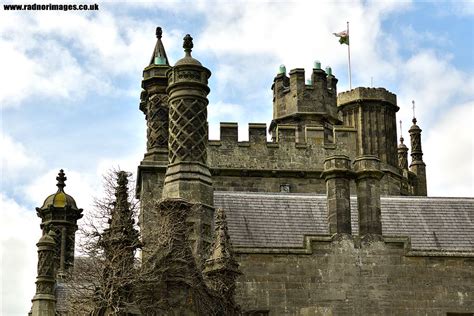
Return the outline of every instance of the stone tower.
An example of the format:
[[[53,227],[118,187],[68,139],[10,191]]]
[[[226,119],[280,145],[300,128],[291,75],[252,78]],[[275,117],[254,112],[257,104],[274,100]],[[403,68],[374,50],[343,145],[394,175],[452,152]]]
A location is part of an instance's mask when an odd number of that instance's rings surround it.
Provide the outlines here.
[[[337,111],[336,104],[337,94],[336,85],[338,80],[332,75],[331,68],[327,67],[326,72],[322,70],[319,62],[315,62],[310,82],[305,83],[305,71],[301,68],[292,69],[289,73],[289,78],[286,74],[286,68],[282,65],[280,68],[280,72],[275,78],[272,86],[273,94],[273,119],[269,128],[275,142],[277,139],[277,127],[289,124],[297,124],[296,139],[297,142],[305,142],[306,129],[315,128],[324,128],[325,143],[332,140],[332,126],[340,122],[337,116]]]
[[[339,94],[338,103],[338,110],[340,111],[344,125],[357,128],[357,156],[373,155],[378,157],[382,163],[398,168],[397,149],[396,118],[396,113],[400,109],[397,105],[396,95],[383,88],[367,88],[359,87],[349,91]]]
[[[36,208],[37,214],[42,220],[40,227],[45,235],[48,231],[54,231],[55,243],[55,268],[59,276],[67,276],[72,270],[74,263],[75,233],[78,229],[77,220],[83,217],[82,210],[77,207],[74,198],[64,192],[65,182],[67,179],[62,169],[61,169],[56,180],[58,181],[57,185],[58,189],[56,193],[52,194],[45,199],[42,207]]]
[[[355,128],[357,131],[355,142],[355,156],[374,156],[380,159],[380,168],[385,174],[381,188],[387,195],[399,195],[403,180],[402,174],[399,168],[398,160],[397,141],[396,114],[398,110],[396,95],[383,88],[369,88],[359,87],[346,92],[340,93],[338,97],[338,109],[343,121],[343,125]]]
[[[413,124],[409,130],[411,142],[411,159],[410,169],[417,177],[415,188],[415,195],[422,196],[427,196],[426,170],[426,166],[424,162],[422,157],[423,155],[421,141],[421,131],[420,127],[416,123],[418,122],[414,116],[412,122]]]
[[[169,112],[169,161],[164,182],[163,193],[163,199],[180,198],[196,205],[192,215],[187,218],[188,225],[192,232],[189,237],[191,241],[193,252],[199,264],[203,263],[211,243],[212,235],[211,229],[214,211],[213,206],[213,191],[211,175],[207,162],[208,129],[207,116],[208,94],[210,90],[208,86],[208,79],[211,73],[208,69],[202,66],[200,62],[191,56],[193,45],[192,38],[189,34],[184,37],[183,47],[186,55],[177,62],[167,73],[168,78]]]

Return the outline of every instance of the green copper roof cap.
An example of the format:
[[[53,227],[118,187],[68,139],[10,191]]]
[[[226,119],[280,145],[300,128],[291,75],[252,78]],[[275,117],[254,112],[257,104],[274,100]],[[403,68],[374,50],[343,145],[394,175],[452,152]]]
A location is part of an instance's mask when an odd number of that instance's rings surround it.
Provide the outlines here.
[[[45,209],[51,206],[58,208],[63,208],[68,206],[74,209],[78,209],[74,198],[64,192],[64,187],[66,186],[65,182],[67,179],[62,168],[55,179],[59,182],[57,184],[58,190],[56,193],[52,194],[46,198],[41,209]]]
[[[176,62],[175,66],[184,65],[193,65],[202,66],[202,64],[197,60],[192,57],[191,54],[193,46],[193,39],[189,34],[185,34],[187,35],[183,38],[183,47],[185,52],[185,56],[181,59]]]
[[[319,69],[317,70],[321,69],[321,62],[319,60],[315,60],[317,61],[314,61],[314,67],[312,68],[317,69]]]
[[[328,66],[327,68],[326,66],[326,72],[328,76],[331,76],[332,74],[332,68]]]
[[[162,30],[161,26],[156,28],[156,33],[157,41],[150,61],[150,65],[165,65],[169,66],[169,64],[165,49],[161,40],[162,34]]]
[[[286,74],[286,66],[283,64],[282,63],[279,67],[279,71],[278,74]]]

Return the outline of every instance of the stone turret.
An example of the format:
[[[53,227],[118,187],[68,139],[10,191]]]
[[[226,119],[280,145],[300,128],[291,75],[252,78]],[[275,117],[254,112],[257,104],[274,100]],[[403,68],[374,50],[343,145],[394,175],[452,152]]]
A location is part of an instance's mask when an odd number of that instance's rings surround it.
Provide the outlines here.
[[[383,88],[364,88],[360,87],[346,92],[340,93],[338,97],[338,109],[342,116],[343,122],[345,126],[353,127],[357,129],[357,156],[372,155],[376,156],[384,163],[398,168],[397,148],[396,117],[396,112],[400,109],[397,105],[396,95]]]
[[[413,117],[413,124],[409,130],[411,142],[411,158],[410,170],[417,175],[415,190],[415,195],[422,196],[427,196],[426,168],[425,164],[422,157],[423,155],[421,141],[421,128],[417,125],[417,121],[415,117]]]
[[[305,84],[305,71],[301,68],[291,70],[288,77],[284,66],[280,67],[280,72],[275,78],[272,86],[273,94],[273,119],[269,129],[275,141],[278,134],[277,129],[278,125],[297,124],[296,142],[305,142],[305,131],[306,127],[325,127],[325,138],[328,142],[332,134],[332,125],[340,122],[337,116],[336,100],[337,96],[336,86],[338,80],[333,76],[330,68],[328,67],[326,72],[320,68],[320,62],[316,62],[309,82]]]
[[[36,293],[32,300],[32,307],[30,315],[33,316],[56,316],[56,300],[54,290],[56,281],[55,256],[55,250],[56,246],[55,239],[55,234],[52,229],[48,234],[46,231],[37,243],[38,251],[38,260],[36,286]]]
[[[51,230],[55,233],[55,267],[59,275],[64,276],[72,272],[72,268],[74,264],[75,234],[78,228],[77,224],[77,220],[81,218],[83,210],[78,208],[73,197],[64,192],[65,182],[67,179],[62,169],[61,169],[56,180],[58,181],[57,185],[58,189],[57,193],[52,194],[45,199],[42,207],[36,208],[37,214],[42,220],[40,227],[44,233]]]
[[[208,137],[207,108],[208,102],[207,95],[209,91],[208,82],[211,72],[190,55],[193,47],[192,37],[188,34],[184,38],[184,45],[185,57],[179,60],[167,74],[169,83],[168,89],[170,110],[169,115],[169,162],[164,182],[163,199],[180,198],[197,205],[194,212],[186,219],[192,231],[189,237],[191,241],[194,255],[199,263],[203,263],[211,243],[211,229],[214,211],[213,206],[213,190],[210,170],[207,164],[207,153]]]

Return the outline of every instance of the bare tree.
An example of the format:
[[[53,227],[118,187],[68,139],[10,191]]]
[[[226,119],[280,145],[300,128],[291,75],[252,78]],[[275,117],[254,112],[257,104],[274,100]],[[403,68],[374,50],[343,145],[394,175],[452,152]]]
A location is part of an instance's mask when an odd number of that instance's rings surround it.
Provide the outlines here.
[[[70,281],[69,309],[73,315],[228,315],[240,315],[240,310],[234,300],[235,279],[239,275],[237,263],[233,257],[225,216],[222,209],[216,212],[215,240],[210,250],[212,254],[205,264],[205,268],[197,262],[191,248],[189,218],[201,211],[202,205],[189,202],[183,199],[169,199],[147,202],[147,212],[152,213],[156,222],[147,233],[146,258],[141,263],[135,253],[141,244],[135,219],[138,205],[128,187],[129,174],[113,170],[104,177],[104,197],[95,201],[95,214],[84,222],[81,231],[83,236],[80,249],[84,256],[77,260],[74,275]]]
[[[134,199],[128,184],[131,175],[123,171],[117,170],[111,170],[103,178],[104,193],[103,197],[94,199],[94,211],[82,224],[80,230],[81,235],[79,247],[82,256],[77,258],[74,273],[68,283],[68,310],[75,315],[85,315],[89,314],[104,315],[119,315],[125,312],[133,314],[133,286],[137,277],[137,263],[136,252],[140,245],[138,230],[135,220],[138,207],[138,201]]]

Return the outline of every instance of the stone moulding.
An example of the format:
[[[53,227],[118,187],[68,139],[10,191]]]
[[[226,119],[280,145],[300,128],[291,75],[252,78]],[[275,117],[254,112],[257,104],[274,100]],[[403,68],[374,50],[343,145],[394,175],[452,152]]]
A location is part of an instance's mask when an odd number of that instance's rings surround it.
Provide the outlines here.
[[[335,234],[333,235],[304,235],[304,239],[302,247],[274,247],[270,248],[258,247],[234,247],[234,252],[237,254],[283,254],[306,255],[311,255],[314,253],[314,249],[321,245],[333,242],[339,239],[344,235],[342,238],[354,239],[354,245],[358,247],[364,247],[363,244],[362,237],[358,236],[353,236],[345,234]],[[454,251],[426,250],[412,249],[410,238],[403,236],[383,236],[381,240],[386,244],[394,245],[404,250],[404,256],[411,257],[450,257],[455,258],[459,257],[470,258],[474,258],[474,252],[466,251]]]

